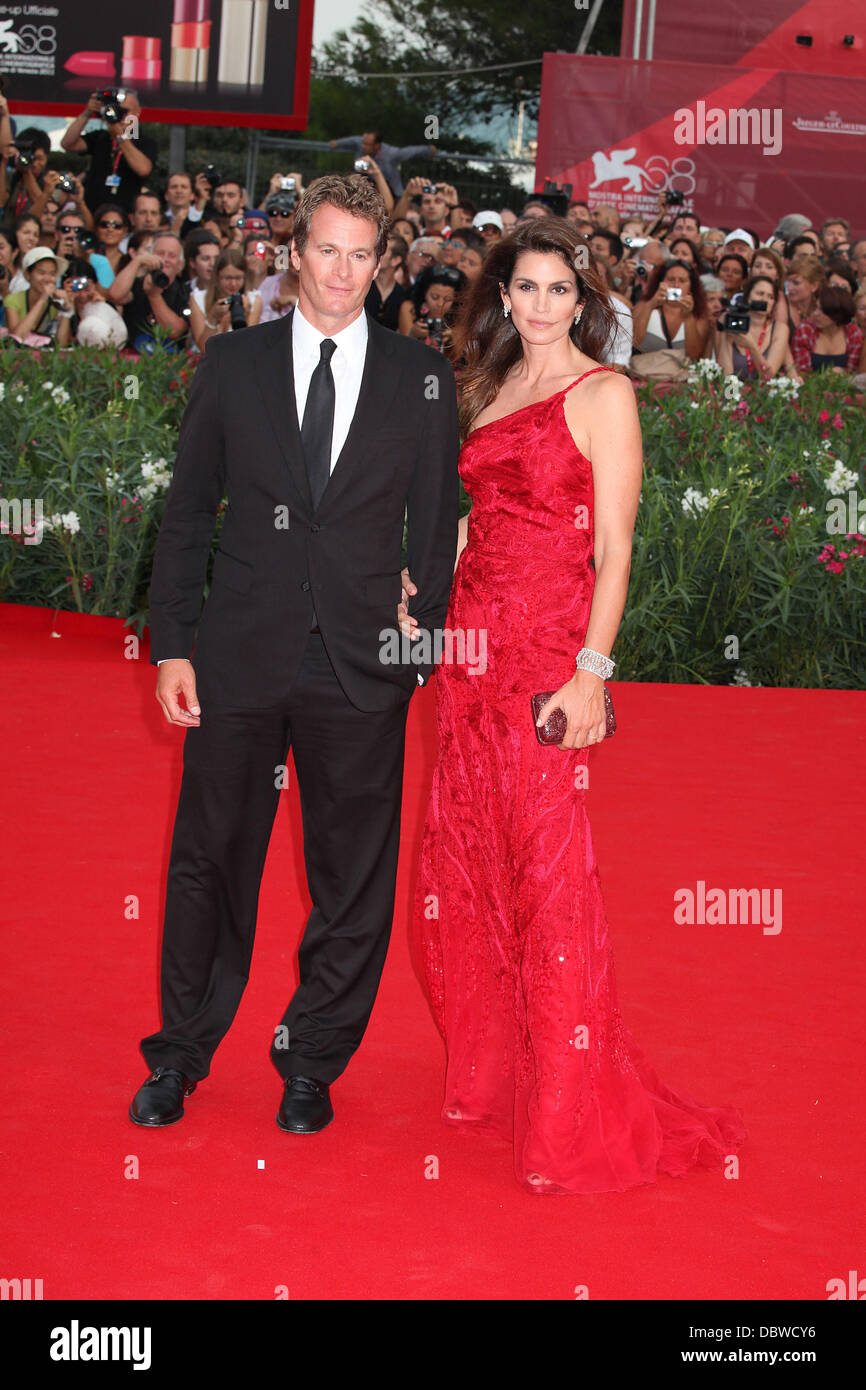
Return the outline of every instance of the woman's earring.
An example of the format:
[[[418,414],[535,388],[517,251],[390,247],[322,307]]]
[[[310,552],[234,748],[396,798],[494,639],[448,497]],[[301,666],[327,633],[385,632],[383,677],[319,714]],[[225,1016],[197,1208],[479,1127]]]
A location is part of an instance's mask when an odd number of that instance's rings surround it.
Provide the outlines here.
[[[507,306],[503,306],[503,315],[507,318],[510,312],[510,308]]]
[[[574,318],[574,322],[576,325],[579,321],[582,313],[582,309],[575,314]]]

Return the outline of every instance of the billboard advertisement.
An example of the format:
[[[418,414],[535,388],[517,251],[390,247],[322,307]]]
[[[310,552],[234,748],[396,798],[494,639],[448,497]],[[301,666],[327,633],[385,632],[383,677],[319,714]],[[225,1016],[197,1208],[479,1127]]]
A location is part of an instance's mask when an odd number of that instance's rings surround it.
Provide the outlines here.
[[[685,210],[696,209],[704,225],[748,226],[767,236],[785,213],[802,212],[817,226],[828,216],[846,215],[855,234],[866,235],[866,182],[857,175],[866,155],[866,80],[708,64],[549,54],[544,54],[535,187],[540,191],[546,178],[573,185],[573,197],[642,216],[655,215],[659,190],[681,193]]]
[[[313,0],[150,0],[138,6],[121,0],[54,0],[53,4],[0,0],[0,75],[11,110],[43,115],[77,115],[91,92],[123,87],[137,91],[146,120],[176,123],[251,126],[273,129],[303,129],[307,123]]]

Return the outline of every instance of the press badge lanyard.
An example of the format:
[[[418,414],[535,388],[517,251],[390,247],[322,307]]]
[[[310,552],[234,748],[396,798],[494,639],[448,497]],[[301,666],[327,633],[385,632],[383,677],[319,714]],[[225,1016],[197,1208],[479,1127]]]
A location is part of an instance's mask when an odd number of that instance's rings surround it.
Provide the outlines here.
[[[117,146],[112,172],[105,178],[105,186],[112,188],[118,188],[121,182],[121,178],[117,173],[118,168],[122,153],[119,143],[116,139],[112,139],[112,147]]]

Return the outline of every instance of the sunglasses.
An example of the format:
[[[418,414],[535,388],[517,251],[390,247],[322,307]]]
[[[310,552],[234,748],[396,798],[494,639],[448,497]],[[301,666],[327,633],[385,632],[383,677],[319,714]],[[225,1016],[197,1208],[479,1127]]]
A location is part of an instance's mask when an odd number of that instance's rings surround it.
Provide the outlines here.
[[[102,228],[113,229],[121,229],[125,224],[119,221],[114,220],[108,221],[103,220],[98,223],[98,226]]]
[[[59,224],[57,229],[59,233],[64,235],[69,234],[76,234],[84,230],[84,228],[77,225],[63,224]]]

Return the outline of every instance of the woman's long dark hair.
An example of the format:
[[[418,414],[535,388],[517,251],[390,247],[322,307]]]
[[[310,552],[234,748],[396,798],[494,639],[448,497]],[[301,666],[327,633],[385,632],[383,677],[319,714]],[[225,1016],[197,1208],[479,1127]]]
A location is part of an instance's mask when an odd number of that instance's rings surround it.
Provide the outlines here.
[[[505,317],[499,285],[510,286],[518,257],[525,252],[558,255],[575,278],[578,296],[584,305],[578,322],[570,327],[569,335],[576,348],[597,361],[614,336],[617,320],[604,284],[593,266],[585,238],[565,219],[552,217],[530,219],[491,246],[485,257],[481,275],[466,293],[453,333],[453,346],[449,355],[453,363],[466,362],[461,377],[460,429],[464,439],[477,415],[495,398],[512,367],[523,357],[521,338],[510,317]]]

